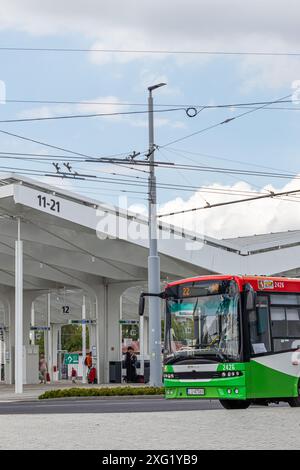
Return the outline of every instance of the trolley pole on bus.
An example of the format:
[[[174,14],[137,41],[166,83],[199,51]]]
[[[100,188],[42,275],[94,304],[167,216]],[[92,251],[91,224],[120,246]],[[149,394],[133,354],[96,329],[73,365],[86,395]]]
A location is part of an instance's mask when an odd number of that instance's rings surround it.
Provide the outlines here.
[[[155,85],[148,87],[149,94],[148,99],[149,142],[149,174],[148,183],[149,211],[148,215],[149,233],[148,279],[148,288],[150,293],[160,293],[160,260],[158,255],[157,240],[157,197],[156,192],[155,161],[154,156],[155,152],[154,135],[154,125],[153,100],[152,91],[167,84],[165,83],[160,83]],[[150,363],[150,385],[155,386],[160,386],[162,382],[161,342],[161,322],[160,301],[159,297],[149,296],[149,341]]]

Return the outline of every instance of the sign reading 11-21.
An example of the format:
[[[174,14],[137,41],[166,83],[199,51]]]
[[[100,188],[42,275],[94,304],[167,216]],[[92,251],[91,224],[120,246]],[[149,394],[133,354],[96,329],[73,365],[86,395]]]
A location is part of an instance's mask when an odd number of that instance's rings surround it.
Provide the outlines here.
[[[42,195],[38,195],[37,197],[39,206],[45,209],[48,209],[54,212],[60,213],[60,201],[52,198],[48,198],[47,196]]]

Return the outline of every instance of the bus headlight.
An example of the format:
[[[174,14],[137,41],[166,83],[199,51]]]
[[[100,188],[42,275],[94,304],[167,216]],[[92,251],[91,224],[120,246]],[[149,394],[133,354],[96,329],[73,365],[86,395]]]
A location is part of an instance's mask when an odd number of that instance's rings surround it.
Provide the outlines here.
[[[227,372],[223,372],[221,373],[221,377],[239,377],[243,375],[244,374],[240,371],[231,371]]]
[[[164,378],[167,379],[173,379],[174,378],[174,374],[170,373],[172,374],[164,374]]]

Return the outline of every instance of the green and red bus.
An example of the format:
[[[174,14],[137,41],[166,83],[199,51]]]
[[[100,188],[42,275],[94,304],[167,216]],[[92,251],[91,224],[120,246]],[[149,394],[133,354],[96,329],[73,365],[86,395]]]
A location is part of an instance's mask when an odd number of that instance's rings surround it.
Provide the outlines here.
[[[300,279],[278,277],[219,275],[196,277],[169,283],[162,294],[166,304],[164,327],[164,377],[165,395],[167,399],[218,399],[226,409],[246,408],[251,404],[265,404],[283,401],[288,402],[290,406],[300,406]]]

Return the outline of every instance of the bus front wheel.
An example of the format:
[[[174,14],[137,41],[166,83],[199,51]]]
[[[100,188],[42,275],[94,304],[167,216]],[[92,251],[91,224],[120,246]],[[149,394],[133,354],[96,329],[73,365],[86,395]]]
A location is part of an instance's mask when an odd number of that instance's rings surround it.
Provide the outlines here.
[[[299,380],[298,387],[298,395],[299,396],[288,399],[288,404],[292,407],[300,407],[300,382]]]
[[[221,405],[226,409],[230,410],[235,409],[247,409],[250,405],[250,401],[248,400],[220,400]]]

